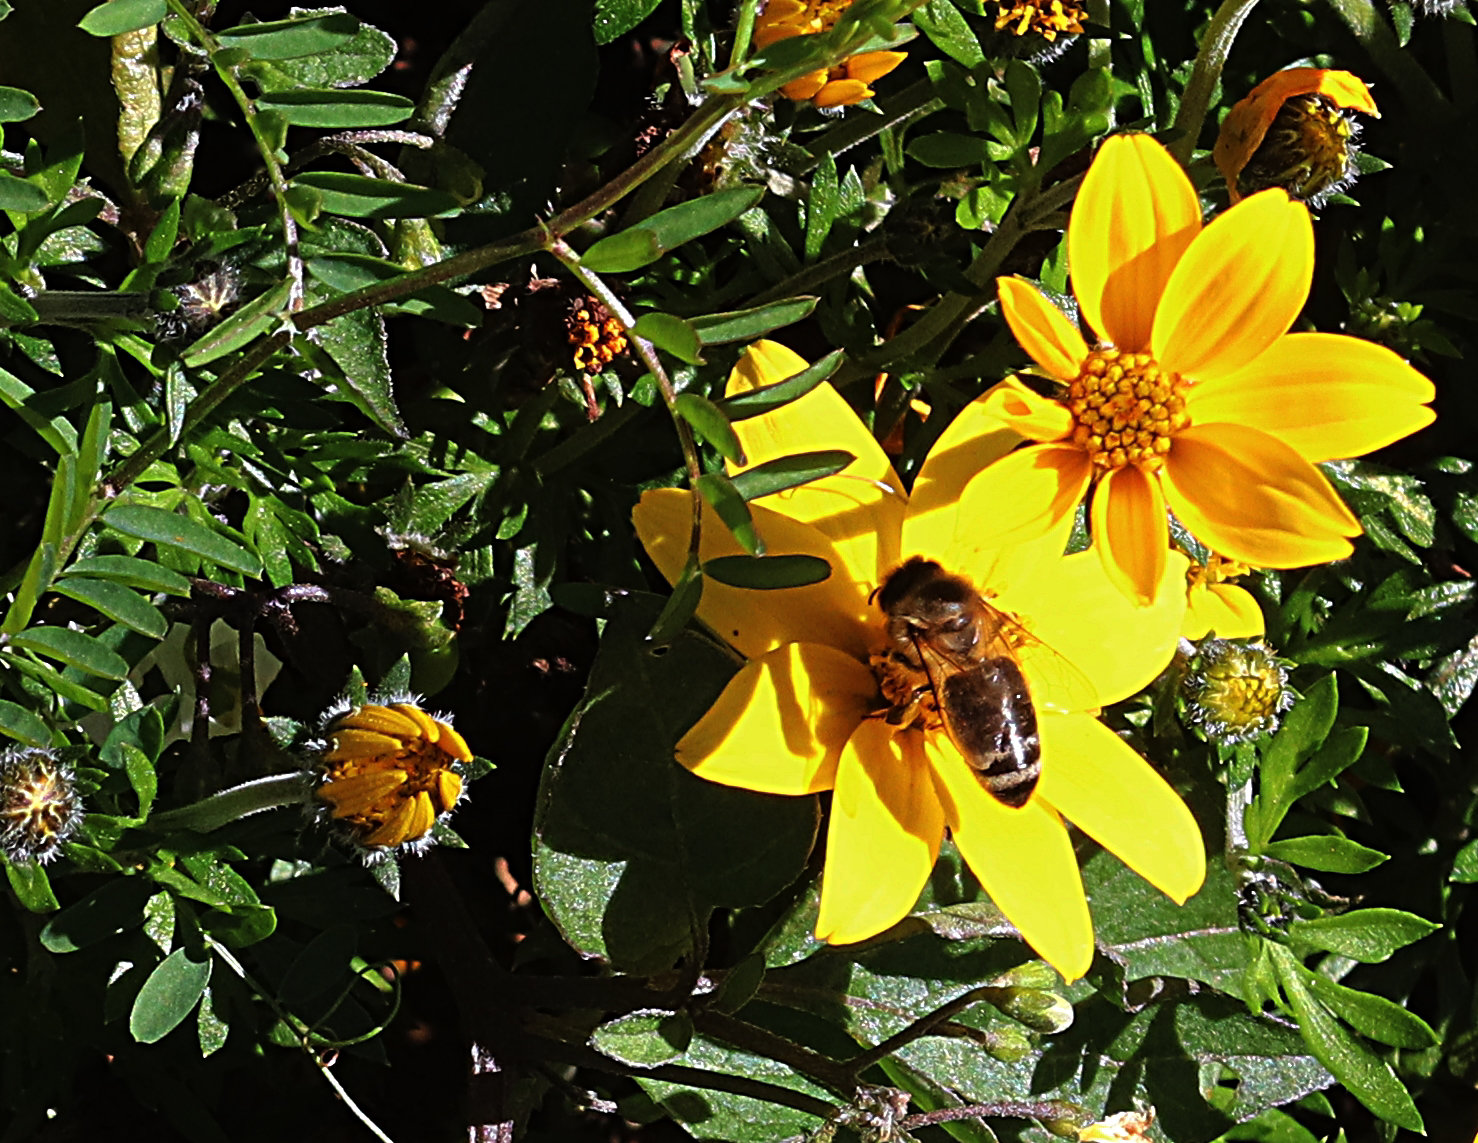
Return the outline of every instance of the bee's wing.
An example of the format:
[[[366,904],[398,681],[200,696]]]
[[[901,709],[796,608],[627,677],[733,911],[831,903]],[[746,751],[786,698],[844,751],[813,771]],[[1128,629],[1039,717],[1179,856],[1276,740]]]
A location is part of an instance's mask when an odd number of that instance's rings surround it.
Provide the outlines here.
[[[1102,705],[1097,689],[1084,671],[1010,617],[1003,614],[1001,639],[1009,644],[1011,654],[1020,664],[1028,682],[1034,703],[1044,709],[1058,711],[1095,711]]]

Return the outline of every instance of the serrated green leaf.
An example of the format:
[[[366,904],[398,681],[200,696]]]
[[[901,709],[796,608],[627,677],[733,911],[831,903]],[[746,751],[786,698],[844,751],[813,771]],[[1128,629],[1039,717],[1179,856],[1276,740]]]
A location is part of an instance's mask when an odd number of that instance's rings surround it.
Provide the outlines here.
[[[167,632],[168,622],[158,608],[131,589],[119,583],[76,575],[70,575],[54,582],[50,590],[91,606],[110,619],[151,638],[162,639]]]
[[[60,662],[95,676],[111,680],[121,680],[128,675],[128,663],[112,649],[95,637],[67,628],[47,626],[29,628],[11,637],[11,645]]]
[[[1364,963],[1376,963],[1386,960],[1396,951],[1426,936],[1442,926],[1410,913],[1390,908],[1371,908],[1307,920],[1297,920],[1288,925],[1287,934],[1291,942],[1310,948],[1336,953]]]
[[[94,579],[107,579],[146,591],[163,593],[181,597],[189,597],[191,584],[184,576],[149,560],[123,555],[104,555],[83,558],[74,562],[67,570],[68,576],[84,576]]]
[[[1322,872],[1361,873],[1374,868],[1388,860],[1390,856],[1347,839],[1330,835],[1303,837],[1272,842],[1262,848],[1262,853],[1274,859]]]
[[[709,473],[699,478],[695,483],[696,490],[710,505],[744,551],[750,555],[756,557],[765,555],[765,545],[755,530],[749,508],[728,477],[720,473]]]
[[[590,1037],[589,1045],[609,1057],[634,1068],[650,1068],[680,1060],[693,1038],[693,1026],[691,1018],[686,1012],[646,1009],[624,1014],[598,1026]]]
[[[259,97],[258,104],[263,110],[278,112],[289,125],[330,129],[362,128],[386,126],[402,122],[414,112],[415,102],[403,96],[376,91],[328,88],[282,91]]]
[[[650,312],[642,314],[631,331],[637,336],[644,338],[688,364],[702,364],[702,344],[696,331],[687,320],[663,313]]]
[[[854,455],[844,450],[820,450],[781,458],[758,465],[732,476],[734,485],[746,501],[751,501],[840,472],[855,459]]]
[[[211,957],[182,948],[174,951],[150,973],[134,1002],[129,1021],[130,1031],[137,1042],[153,1043],[163,1038],[188,1016],[202,996],[210,978],[212,962]]]
[[[818,557],[801,554],[788,555],[757,557],[742,555],[716,557],[703,563],[703,573],[718,582],[735,587],[758,590],[774,590],[804,586],[825,581],[833,572],[828,562]]]
[[[459,211],[462,205],[454,196],[442,190],[344,172],[314,171],[294,175],[293,183],[313,189],[321,196],[322,210],[326,213],[352,218],[386,219],[444,217]]]
[[[704,315],[688,319],[689,324],[697,333],[701,343],[705,346],[740,341],[753,341],[772,331],[805,319],[813,312],[819,300],[818,296],[801,296],[749,309]]]
[[[106,0],[91,10],[76,25],[93,36],[112,37],[160,23],[168,13],[167,0]]]
[[[840,366],[845,356],[842,350],[836,350],[822,358],[801,372],[784,380],[724,399],[715,403],[731,422],[746,419],[772,411],[806,394],[830,377]]]
[[[391,437],[406,437],[404,423],[395,404],[383,316],[371,309],[360,309],[337,318],[314,331],[315,339],[342,370],[347,390],[357,406]]]
[[[118,504],[106,511],[102,522],[120,533],[182,550],[218,565],[253,577],[261,572],[261,565],[257,557],[226,537],[184,515],[142,505]]]
[[[601,239],[581,256],[582,265],[597,273],[626,273],[642,268],[673,249],[726,225],[757,204],[763,195],[763,189],[758,187],[738,187],[709,194],[656,213],[630,229]]]
[[[216,32],[217,38],[225,48],[244,48],[255,60],[286,60],[333,51],[351,40],[359,30],[359,20],[345,11],[297,16],[291,19],[241,25]]]

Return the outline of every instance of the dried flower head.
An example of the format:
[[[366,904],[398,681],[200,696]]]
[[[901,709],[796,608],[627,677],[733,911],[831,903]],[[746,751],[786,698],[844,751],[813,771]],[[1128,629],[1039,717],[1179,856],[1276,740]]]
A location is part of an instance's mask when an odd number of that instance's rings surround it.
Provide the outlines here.
[[[50,750],[13,747],[0,752],[0,850],[11,863],[32,860],[45,864],[57,856],[63,844],[77,829],[83,818],[82,802],[75,790],[73,772]]]
[[[460,768],[473,759],[465,740],[444,719],[429,716],[413,700],[359,705],[331,719],[319,748],[322,781],[314,794],[329,809],[329,817],[347,827],[358,845],[372,851],[405,846],[416,852],[428,846],[432,827],[453,810],[462,796],[463,780]]]
[[[1087,17],[1082,5],[1072,0],[996,0],[995,29],[1019,37],[1036,34],[1052,44],[1060,36],[1078,35],[1084,32],[1083,22]]]
[[[1366,84],[1349,72],[1312,68],[1290,68],[1266,78],[1231,109],[1221,127],[1212,156],[1228,185],[1231,202],[1268,188],[1282,188],[1293,198],[1317,204],[1354,180],[1359,125],[1350,112],[1357,111],[1380,117]]]
[[[576,370],[591,374],[598,374],[618,356],[626,352],[628,344],[625,330],[602,302],[590,297],[580,297],[571,302],[565,323],[566,339],[573,348],[572,361]]]
[[[1194,669],[1185,682],[1187,696],[1186,713],[1188,721],[1214,742],[1228,745],[1259,738],[1276,730],[1281,717],[1294,703],[1294,693],[1288,685],[1288,670],[1265,643],[1210,639],[1201,645]]]

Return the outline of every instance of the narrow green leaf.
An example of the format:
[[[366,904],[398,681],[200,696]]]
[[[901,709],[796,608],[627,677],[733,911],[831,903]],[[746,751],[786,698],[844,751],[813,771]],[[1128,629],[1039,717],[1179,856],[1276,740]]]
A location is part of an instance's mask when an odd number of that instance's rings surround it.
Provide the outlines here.
[[[51,590],[91,606],[110,619],[144,635],[161,640],[167,632],[168,623],[159,609],[128,587],[111,581],[77,576],[67,576],[55,582]]]
[[[688,323],[697,333],[701,343],[705,346],[740,341],[752,341],[776,329],[791,325],[809,316],[814,310],[819,300],[818,296],[806,295],[749,309],[711,314],[688,319]]]
[[[648,1009],[624,1014],[597,1027],[590,1037],[589,1045],[605,1055],[631,1067],[649,1068],[673,1062],[681,1058],[692,1040],[693,1028],[691,1017],[685,1012]]]
[[[697,490],[711,506],[745,552],[752,556],[763,556],[765,552],[764,544],[755,531],[752,518],[747,505],[727,476],[717,473],[710,473],[700,477],[696,483]]]
[[[677,413],[692,427],[699,437],[717,450],[724,458],[732,463],[741,465],[746,463],[740,442],[723,410],[713,402],[702,396],[694,393],[682,393],[677,396],[675,406]]]
[[[344,388],[357,407],[391,437],[403,438],[408,434],[395,402],[388,354],[384,318],[373,309],[361,309],[332,320],[315,331],[315,339],[343,373]]]
[[[82,528],[92,511],[106,456],[111,427],[112,403],[107,400],[96,400],[90,412],[79,446],[77,461],[77,479],[66,520],[65,531],[73,535]]]
[[[6,283],[0,280],[0,324],[16,324],[23,325],[37,322],[39,318],[38,312],[31,302],[17,293]]]
[[[78,22],[78,27],[92,35],[100,37],[112,37],[158,24],[167,17],[168,9],[166,0],[107,0],[91,10]]]
[[[112,680],[120,680],[126,677],[129,665],[122,657],[95,637],[67,628],[49,626],[31,627],[11,637],[11,645],[60,662],[95,676]]]
[[[346,12],[330,12],[262,23],[238,25],[215,33],[223,47],[244,48],[254,60],[275,60],[292,59],[330,51],[352,40],[360,28],[360,20]]]
[[[168,205],[161,214],[146,242],[144,254],[144,263],[157,265],[165,262],[172,253],[178,234],[182,199],[177,197],[171,199]]]
[[[730,397],[715,403],[730,421],[737,421],[764,414],[805,395],[835,373],[844,359],[844,351],[836,350],[822,358],[800,373],[776,383]]]
[[[1288,714],[1263,755],[1259,773],[1260,791],[1246,816],[1247,833],[1254,851],[1259,851],[1273,836],[1296,798],[1295,776],[1299,766],[1313,756],[1329,735],[1338,707],[1338,693],[1333,673],[1318,680]]]
[[[769,461],[737,474],[732,478],[735,487],[747,502],[841,472],[856,458],[853,454],[844,450],[819,450]]]
[[[411,99],[399,95],[369,90],[299,89],[260,96],[257,104],[264,109],[280,113],[289,125],[335,129],[386,126],[402,122],[413,113],[415,105]]]
[[[292,282],[284,280],[250,301],[196,341],[181,355],[180,360],[186,366],[192,368],[207,364],[241,348],[272,329],[283,320],[282,313],[291,292]]]
[[[34,95],[19,88],[0,86],[0,123],[25,121],[35,115],[40,109],[41,105]]]
[[[824,581],[830,577],[832,569],[827,561],[818,557],[802,554],[756,557],[740,555],[717,557],[706,561],[703,566],[703,574],[729,586],[759,590],[773,590],[804,586]]]
[[[1321,872],[1360,873],[1375,868],[1389,859],[1388,855],[1345,838],[1330,836],[1309,836],[1272,842],[1263,848],[1262,853],[1275,859]]]
[[[648,640],[659,644],[669,642],[681,632],[695,613],[701,598],[703,587],[703,577],[695,567],[690,573],[686,571],[674,586],[672,595],[667,600],[647,634]]]
[[[75,430],[61,415],[50,419],[29,408],[29,402],[36,397],[36,391],[16,376],[0,367],[0,400],[19,415],[54,451],[61,455],[76,452],[77,440]]]
[[[105,710],[108,706],[108,698],[68,678],[60,671],[46,662],[8,651],[0,656],[9,668],[38,681],[66,701],[77,703],[91,710]]]
[[[813,262],[819,258],[830,230],[841,209],[841,203],[837,170],[834,157],[828,152],[815,170],[807,202],[804,254],[807,263]]]
[[[43,209],[49,205],[51,200],[44,189],[31,181],[13,175],[5,171],[0,171],[0,209],[20,213],[30,213]]]
[[[647,312],[638,319],[632,331],[636,335],[646,339],[688,364],[702,364],[702,344],[697,332],[687,320],[663,313]]]
[[[1311,993],[1356,1031],[1375,1041],[1408,1050],[1419,1051],[1437,1044],[1440,1039],[1427,1023],[1404,1007],[1385,998],[1341,985],[1318,973],[1304,969],[1301,976]]]
[[[144,1043],[154,1043],[163,1038],[187,1017],[200,999],[210,979],[212,962],[210,956],[181,948],[176,950],[157,966],[145,981],[136,998],[130,1015],[129,1028],[135,1040]]]
[[[581,256],[581,263],[596,273],[626,273],[639,269],[687,242],[722,227],[756,205],[764,193],[760,187],[739,187],[706,195],[656,213],[629,230],[601,239]]]
[[[51,744],[51,734],[45,722],[31,711],[15,703],[5,700],[0,700],[0,733],[17,740],[27,745],[44,748]]]
[[[105,524],[123,534],[181,549],[222,567],[253,576],[260,573],[261,565],[257,557],[237,544],[202,524],[181,514],[141,505],[118,504],[106,512],[103,518]]]
[[[123,752],[125,771],[139,804],[138,819],[143,820],[148,818],[157,792],[158,781],[154,763],[142,750],[130,743],[121,743],[119,749]]]
[[[190,583],[184,576],[149,560],[123,555],[105,555],[88,557],[76,561],[67,568],[68,576],[85,576],[95,579],[107,579],[146,591],[188,597],[190,593]]]
[[[1426,936],[1442,926],[1410,913],[1390,908],[1369,908],[1341,914],[1291,922],[1286,931],[1290,941],[1306,947],[1340,954],[1363,963],[1376,963],[1386,960],[1396,951]]]
[[[18,900],[29,911],[35,913],[53,912],[59,908],[59,904],[51,888],[44,866],[33,860],[5,863],[7,879]]]
[[[966,68],[974,69],[986,60],[975,34],[951,0],[931,0],[911,13],[911,19],[936,47]]]
[[[993,146],[989,141],[978,136],[949,132],[937,132],[914,139],[906,148],[907,155],[926,167],[943,169],[968,168],[984,162],[990,157],[989,148]]]
[[[388,219],[422,217],[441,217],[457,212],[462,206],[454,196],[444,191],[407,183],[401,183],[344,172],[315,171],[294,175],[293,183],[317,190],[322,198],[322,209],[327,213],[356,218]]]

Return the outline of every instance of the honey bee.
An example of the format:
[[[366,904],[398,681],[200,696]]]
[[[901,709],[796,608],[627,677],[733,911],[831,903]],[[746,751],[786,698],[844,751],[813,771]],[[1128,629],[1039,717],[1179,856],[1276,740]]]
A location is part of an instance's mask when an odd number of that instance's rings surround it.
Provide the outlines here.
[[[888,650],[873,660],[880,673],[884,698],[892,704],[883,716],[891,725],[942,725],[987,792],[1004,804],[1017,809],[1027,803],[1040,777],[1040,744],[1035,707],[1008,631],[1015,626],[1010,618],[989,604],[965,579],[947,572],[935,561],[914,557],[892,572],[873,595],[887,619]]]

